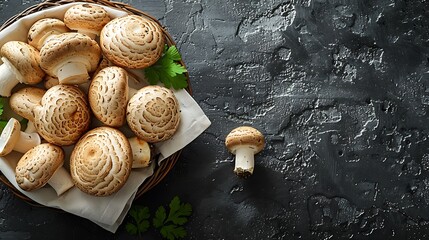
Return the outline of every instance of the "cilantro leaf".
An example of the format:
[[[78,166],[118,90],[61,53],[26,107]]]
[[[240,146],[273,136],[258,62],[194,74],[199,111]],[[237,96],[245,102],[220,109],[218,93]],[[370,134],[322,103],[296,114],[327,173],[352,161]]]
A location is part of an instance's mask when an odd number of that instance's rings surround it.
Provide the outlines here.
[[[135,205],[130,209],[129,214],[133,220],[133,222],[128,222],[125,227],[127,232],[133,235],[139,235],[142,233],[147,231],[150,226],[149,218],[150,216],[149,208],[137,205]]]
[[[174,45],[169,47],[166,45],[164,52],[161,58],[153,65],[145,69],[144,71],[149,83],[153,85],[161,82],[168,88],[172,87],[178,89],[186,88],[188,85],[186,77],[184,74],[188,71],[185,67],[178,62],[182,59],[178,50]]]
[[[192,213],[192,208],[190,204],[189,203],[183,204],[180,201],[179,197],[177,196],[172,199],[172,200],[169,206],[170,208],[170,212],[167,221],[170,221],[177,225],[181,225],[185,224],[188,220],[186,217],[191,215]]]
[[[0,117],[3,113],[4,101],[4,98],[0,98]]]
[[[166,219],[166,211],[164,207],[163,206],[159,206],[155,214],[155,216],[153,220],[153,226],[157,228],[158,228],[162,227]]]
[[[185,229],[181,226],[170,225],[166,225],[161,228],[160,232],[163,237],[169,239],[169,240],[173,240],[186,237],[187,234]]]

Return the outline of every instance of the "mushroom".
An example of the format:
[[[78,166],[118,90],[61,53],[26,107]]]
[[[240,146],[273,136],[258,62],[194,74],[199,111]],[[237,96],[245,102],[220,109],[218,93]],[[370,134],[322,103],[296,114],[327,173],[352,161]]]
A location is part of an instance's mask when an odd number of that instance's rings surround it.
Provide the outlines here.
[[[17,91],[12,94],[9,100],[9,104],[11,108],[15,113],[24,118],[28,120],[27,128],[24,132],[35,132],[34,120],[34,113],[33,111],[36,106],[40,105],[41,100],[46,91],[42,89],[34,87],[26,87]],[[34,130],[29,130],[33,128]]]
[[[71,145],[77,142],[80,137],[89,129],[91,115],[86,96],[78,87],[69,85],[61,85],[61,84],[53,87],[46,91],[41,100],[39,105],[34,107],[34,124],[39,134],[48,142],[61,146]]]
[[[151,162],[152,158],[151,159],[152,155],[151,153],[152,151],[150,146],[149,143],[137,137],[131,137],[133,138],[128,138],[132,151],[133,158],[132,168],[144,168],[149,166]]]
[[[106,125],[113,127],[121,127],[126,121],[126,112],[127,104],[130,97],[138,90],[128,87],[128,75],[125,69],[113,66],[111,67],[107,67],[99,71],[97,75],[92,79],[88,92],[88,96],[90,107],[96,118]]]
[[[21,126],[18,120],[14,118],[10,118],[8,122],[4,128],[0,136],[0,156],[4,156],[8,154],[13,151],[16,151],[21,153],[25,153],[30,149],[40,144],[41,142],[40,136],[36,133],[26,133],[21,130]]]
[[[101,56],[101,51],[99,46],[96,41],[93,40],[89,37],[83,34],[77,33],[64,33],[58,35],[54,38],[52,38],[40,49],[40,66],[50,75],[59,79],[59,83],[64,84],[79,84],[87,82],[89,78],[89,72],[92,72],[96,69]]]
[[[64,22],[58,19],[54,18],[42,18],[34,23],[30,28],[28,34],[28,43],[32,46],[39,50],[40,50],[45,43],[52,37],[59,34],[71,31],[67,27]]]
[[[106,58],[118,66],[128,68],[145,68],[155,63],[161,56],[163,52],[165,43],[163,32],[159,24],[153,20],[137,15],[130,15],[114,19],[105,25],[101,32],[100,39],[100,45]]]
[[[88,194],[96,196],[108,196],[120,190],[127,180],[131,171],[132,163],[132,150],[129,142],[123,133],[115,128],[107,127],[98,127],[87,132],[76,144],[71,154],[70,161],[70,167],[71,175],[75,185],[82,191]]]
[[[18,162],[15,171],[15,178],[20,188],[26,191],[31,191],[39,189],[48,184],[55,190],[58,196],[60,196],[74,186],[70,175],[67,170],[63,167],[64,161],[64,152],[62,148],[53,144],[47,143],[43,143],[31,149],[22,156]]]
[[[19,83],[30,84],[36,84],[42,81],[45,74],[43,70],[39,67],[40,57],[38,50],[26,43],[18,41],[9,41],[0,48],[1,59],[3,63],[0,67],[0,96],[9,97],[13,88]]]
[[[252,127],[247,126],[244,126],[233,129],[227,136],[225,142],[226,147],[231,153],[235,155],[235,166],[234,171],[238,176],[243,177],[247,177],[253,174],[254,166],[254,155],[260,152],[264,148],[265,142],[264,137],[261,132],[256,129]]]
[[[109,15],[107,11],[102,7],[96,5],[86,4],[81,4],[70,7],[65,13],[64,18],[65,25],[71,29],[83,34],[85,34],[93,39],[100,35],[102,28],[111,20]]]
[[[127,108],[127,123],[134,134],[141,139],[150,143],[154,143],[164,141],[171,138],[178,128],[180,121],[180,107],[174,94],[170,89],[160,86],[152,85],[141,88],[129,101]]]

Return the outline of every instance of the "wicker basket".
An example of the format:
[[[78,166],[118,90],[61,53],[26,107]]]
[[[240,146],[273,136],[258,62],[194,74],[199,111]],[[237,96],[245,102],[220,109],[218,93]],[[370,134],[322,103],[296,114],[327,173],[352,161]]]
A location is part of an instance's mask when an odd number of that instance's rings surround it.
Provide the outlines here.
[[[118,9],[126,12],[130,14],[139,15],[152,19],[162,26],[158,20],[152,16],[127,4],[123,3],[105,0],[82,0],[78,1],[66,0],[47,0],[43,2],[28,8],[4,22],[0,29],[0,31],[19,19],[30,14],[53,7],[75,2],[84,2],[98,4]],[[154,174],[146,180],[139,188],[136,194],[136,199],[140,197],[159,183],[168,173],[176,163],[180,155],[181,151],[178,151],[163,161],[159,165],[155,164]],[[35,206],[42,206],[23,194],[12,185],[4,175],[0,173],[0,181],[4,183],[16,196]],[[162,27],[167,44],[170,46],[175,44],[174,40],[166,30]],[[186,89],[190,94],[192,93],[190,85],[188,73],[185,73],[188,81],[188,88]],[[182,60],[181,64],[186,67]]]

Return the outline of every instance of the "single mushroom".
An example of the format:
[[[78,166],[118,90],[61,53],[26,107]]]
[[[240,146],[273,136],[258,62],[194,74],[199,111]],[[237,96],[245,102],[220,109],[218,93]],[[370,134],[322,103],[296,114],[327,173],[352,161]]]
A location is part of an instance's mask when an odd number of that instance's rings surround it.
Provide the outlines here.
[[[132,150],[129,142],[123,133],[115,128],[107,127],[98,127],[87,132],[76,144],[71,154],[70,161],[70,170],[72,178],[75,184],[81,191],[94,196],[108,196],[120,190],[127,180],[130,174],[132,165]]]
[[[264,137],[261,132],[256,129],[252,127],[247,126],[244,126],[233,129],[227,136],[225,142],[226,147],[231,153],[235,155],[235,166],[234,171],[238,176],[243,177],[247,177],[253,174],[254,168],[254,155],[260,152],[264,148],[265,142]]]
[[[97,75],[92,80],[88,92],[88,96],[90,107],[96,118],[106,125],[113,127],[121,127],[126,121],[126,110],[128,102],[131,96],[135,94],[137,90],[128,86],[128,74],[126,70],[119,67],[114,66],[110,67],[107,67],[99,71]]]
[[[40,105],[41,100],[43,96],[46,92],[46,90],[34,87],[26,87],[17,91],[12,94],[9,100],[9,104],[13,112],[22,117],[28,120],[27,128],[24,132],[36,132],[34,124],[34,113],[33,111],[35,107]]]
[[[64,162],[64,152],[62,148],[53,144],[47,143],[43,143],[27,151],[20,159],[17,164],[15,171],[15,178],[20,188],[26,191],[31,191],[39,189],[48,184],[55,190],[58,196],[60,196],[74,186],[73,182],[69,173],[63,166]]]
[[[30,84],[36,84],[42,81],[45,74],[45,72],[39,67],[40,59],[39,51],[30,45],[26,43],[18,41],[9,41],[2,46],[0,50],[1,59],[3,63],[0,67],[0,96],[9,97],[13,88],[19,83]]]
[[[137,137],[131,137],[133,138],[128,138],[132,151],[132,160],[133,158],[132,168],[144,168],[149,166],[152,161],[152,149],[148,142],[145,141]]]
[[[78,140],[89,128],[91,115],[86,96],[78,87],[69,85],[62,85],[60,84],[48,89],[42,98],[39,105],[34,107],[34,124],[39,134],[48,142],[61,146],[71,145],[77,142]]]
[[[180,106],[173,92],[169,89],[161,86],[153,85],[141,88],[129,101],[127,108],[127,123],[134,134],[138,137],[150,143],[154,143],[164,141],[171,138],[178,128],[180,121]]]
[[[161,56],[163,52],[165,43],[163,32],[161,26],[153,20],[137,15],[130,15],[114,19],[107,24],[105,26],[101,32],[100,39],[100,45],[105,56],[108,59],[116,65],[127,68],[145,68],[154,64]]]
[[[30,28],[27,36],[29,44],[39,50],[40,50],[45,43],[52,37],[59,34],[69,32],[70,30],[65,24],[64,22],[59,19],[53,18],[42,18],[34,23]]]
[[[64,33],[58,35],[54,38],[49,39],[40,51],[40,66],[50,75],[59,79],[59,83],[64,84],[81,84],[87,82],[89,79],[89,72],[93,72],[97,67],[102,54],[99,46],[96,41],[93,40],[89,37],[83,34],[77,33]]]
[[[8,122],[5,127],[4,127],[0,136],[0,156],[4,156],[8,154],[13,151],[24,153],[36,146],[40,144],[41,142],[40,136],[36,133],[28,133],[21,131],[21,126],[18,120],[14,118],[10,118]]]
[[[64,19],[65,24],[71,29],[88,36],[94,39],[99,36],[102,29],[111,19],[107,11],[103,7],[95,5],[89,4],[79,4],[71,7],[65,12]]]

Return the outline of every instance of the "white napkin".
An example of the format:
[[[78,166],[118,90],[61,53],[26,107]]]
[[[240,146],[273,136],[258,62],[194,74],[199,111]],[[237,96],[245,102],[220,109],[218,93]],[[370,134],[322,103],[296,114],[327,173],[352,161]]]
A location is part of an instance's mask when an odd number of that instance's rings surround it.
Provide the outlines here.
[[[40,204],[61,209],[63,210],[90,220],[107,230],[114,233],[122,222],[128,211],[139,187],[147,178],[153,174],[155,164],[147,168],[137,170],[133,169],[126,183],[120,191],[113,195],[106,197],[94,197],[84,193],[75,187],[71,189],[60,197],[57,197],[56,193],[50,186],[31,192],[22,191],[18,186],[15,179],[14,169],[19,159],[22,155],[14,152],[3,158],[0,158],[0,170],[14,186],[24,194]],[[161,143],[156,144],[156,148],[160,155],[159,162],[181,149],[191,142],[210,126],[210,121],[192,97],[184,90],[180,90],[174,92],[181,106],[181,122],[179,128],[173,138]],[[11,40],[15,40],[26,41],[27,35],[27,31],[34,22],[42,18],[53,17],[62,19],[66,10],[77,3],[72,3],[55,7],[29,15],[15,22],[7,28],[0,32],[0,46]],[[109,13],[112,18],[123,16],[128,14],[122,11],[108,7],[103,6]]]

